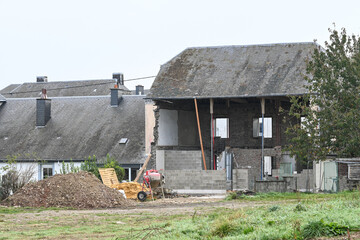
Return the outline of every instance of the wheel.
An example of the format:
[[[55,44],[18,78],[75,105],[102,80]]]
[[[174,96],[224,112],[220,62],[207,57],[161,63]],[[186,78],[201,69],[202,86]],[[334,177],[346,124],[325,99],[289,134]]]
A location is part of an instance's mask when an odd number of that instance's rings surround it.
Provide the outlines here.
[[[137,198],[142,202],[145,201],[147,196],[146,192],[142,191],[141,191],[137,194]]]

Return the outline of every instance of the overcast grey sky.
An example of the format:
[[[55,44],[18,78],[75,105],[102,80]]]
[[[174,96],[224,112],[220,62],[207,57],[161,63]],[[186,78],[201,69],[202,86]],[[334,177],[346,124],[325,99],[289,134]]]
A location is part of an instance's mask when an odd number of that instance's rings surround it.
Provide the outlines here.
[[[50,81],[98,79],[110,79],[113,72],[123,72],[126,79],[157,75],[161,65],[188,47],[201,46],[236,45],[289,42],[310,42],[316,39],[322,45],[329,35],[327,29],[335,22],[338,29],[345,27],[349,33],[360,34],[360,0],[348,1],[317,1],[313,0],[291,1],[263,0],[265,1],[195,0],[168,1],[136,0],[0,0],[0,90],[12,83],[34,82],[37,76],[46,75]],[[126,86],[132,90],[138,84],[142,84],[149,89],[153,79],[127,82]]]

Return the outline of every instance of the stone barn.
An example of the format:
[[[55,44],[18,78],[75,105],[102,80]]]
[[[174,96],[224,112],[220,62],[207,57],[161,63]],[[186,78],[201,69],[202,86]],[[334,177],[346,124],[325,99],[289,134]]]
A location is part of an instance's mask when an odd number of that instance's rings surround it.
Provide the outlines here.
[[[318,45],[314,43],[283,43],[277,44],[234,46],[204,47],[188,48],[162,66],[147,97],[155,104],[154,117],[155,116],[152,149],[151,167],[164,171],[168,187],[184,193],[221,193],[228,189],[255,189],[256,181],[285,179],[301,172],[303,167],[281,149],[287,144],[285,130],[293,120],[289,119],[287,112],[290,107],[289,96],[300,96],[306,93],[304,75],[306,71],[306,61]],[[272,189],[282,191],[285,185],[281,189],[275,184]]]

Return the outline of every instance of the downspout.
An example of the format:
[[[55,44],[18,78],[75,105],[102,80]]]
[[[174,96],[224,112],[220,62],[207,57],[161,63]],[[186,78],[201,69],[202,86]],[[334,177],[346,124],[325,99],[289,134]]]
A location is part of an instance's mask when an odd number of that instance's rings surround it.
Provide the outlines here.
[[[214,171],[215,169],[214,154],[213,147],[214,149],[213,138],[214,134],[213,123],[213,112],[214,100],[212,99],[210,99],[210,106],[211,122],[210,126],[211,128],[211,157],[210,170],[212,166],[213,168]]]
[[[199,117],[197,102],[197,99],[194,97],[195,108],[196,112],[197,122],[199,134],[199,138],[201,147],[202,155],[203,160],[204,170],[207,170],[205,159],[204,151],[203,146],[201,131]]]
[[[265,127],[264,122],[265,106],[265,99],[263,98],[261,98],[261,105],[262,121],[262,142],[261,159],[261,180],[263,180],[263,172],[264,156],[264,125]]]

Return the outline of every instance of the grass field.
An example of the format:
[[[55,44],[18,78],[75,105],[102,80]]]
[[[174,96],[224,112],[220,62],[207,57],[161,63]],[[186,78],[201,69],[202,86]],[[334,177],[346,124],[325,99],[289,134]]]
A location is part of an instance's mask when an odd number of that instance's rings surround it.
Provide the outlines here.
[[[360,193],[356,191],[336,194],[272,193],[249,196],[244,196],[239,199],[218,202],[210,206],[204,204],[194,208],[191,213],[175,212],[176,206],[163,210],[159,215],[156,205],[151,206],[150,211],[118,212],[110,210],[103,212],[97,210],[91,211],[86,211],[66,209],[54,209],[0,208],[0,239],[129,239],[264,239],[308,239],[321,236],[333,236],[347,234],[348,228],[351,233],[360,230]],[[227,198],[235,198],[234,195]]]

